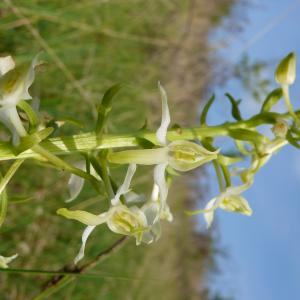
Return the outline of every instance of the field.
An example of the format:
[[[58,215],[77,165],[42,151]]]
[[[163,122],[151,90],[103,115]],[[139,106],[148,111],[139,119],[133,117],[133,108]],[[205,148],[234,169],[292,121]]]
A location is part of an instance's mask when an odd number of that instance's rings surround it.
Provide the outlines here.
[[[114,84],[120,82],[126,84],[115,100],[107,131],[122,133],[138,130],[147,122],[149,128],[156,129],[160,118],[160,105],[157,85],[158,79],[163,83],[169,95],[173,122],[186,125],[196,120],[196,113],[199,100],[210,80],[207,38],[210,31],[230,9],[231,1],[219,0],[208,4],[204,1],[174,0],[155,0],[151,1],[133,0],[124,1],[120,0],[84,0],[75,2],[67,0],[44,1],[40,0],[3,0],[0,5],[0,56],[12,54],[19,63],[30,61],[40,50],[44,64],[39,67],[32,93],[41,100],[41,116],[45,122],[58,122],[65,125],[56,129],[55,135],[64,135],[89,131],[95,125],[95,109],[105,91]],[[68,173],[47,169],[41,164],[34,164],[28,161],[22,167],[9,185],[8,194],[12,196],[8,209],[8,216],[0,232],[0,254],[18,252],[20,257],[11,264],[17,270],[11,274],[0,273],[0,300],[39,299],[129,299],[208,299],[205,277],[213,261],[213,243],[211,237],[196,230],[196,219],[190,219],[183,214],[184,208],[192,205],[199,198],[192,187],[197,183],[186,176],[184,183],[176,182],[171,190],[171,207],[176,218],[173,223],[164,225],[162,238],[155,244],[137,247],[132,239],[124,241],[117,251],[84,274],[77,274],[75,280],[56,291],[57,278],[42,271],[66,272],[79,248],[83,225],[68,221],[56,215],[55,210],[66,205]],[[99,226],[89,240],[84,263],[92,260],[121,237],[109,232],[105,226]],[[105,207],[105,197],[95,195],[90,185],[86,185],[79,198],[67,206],[96,212]],[[137,191],[149,191],[152,168],[139,168],[135,181]],[[125,168],[115,168],[114,172],[121,182]],[[2,172],[8,168],[9,162],[1,164]],[[68,159],[73,162],[81,159],[78,155]],[[26,274],[25,269],[38,271]],[[46,295],[52,288],[54,294]]]

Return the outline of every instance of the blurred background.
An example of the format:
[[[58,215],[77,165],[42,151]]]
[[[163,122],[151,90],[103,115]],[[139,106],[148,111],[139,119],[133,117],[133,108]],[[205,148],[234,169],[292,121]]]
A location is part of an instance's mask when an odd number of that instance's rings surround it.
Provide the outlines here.
[[[119,82],[127,84],[116,99],[108,126],[109,132],[122,133],[140,129],[147,119],[149,128],[156,128],[160,118],[160,104],[156,81],[162,82],[169,96],[172,122],[185,126],[197,124],[200,110],[212,93],[216,94],[218,101],[209,117],[210,124],[217,124],[229,118],[229,109],[223,93],[228,92],[242,100],[242,112],[247,117],[257,112],[266,95],[275,85],[273,73],[278,61],[290,51],[300,52],[299,21],[300,1],[273,0],[151,0],[83,0],[79,1],[61,0],[3,0],[0,4],[0,56],[11,54],[20,63],[31,60],[34,55],[42,50],[45,63],[39,70],[32,92],[40,98],[42,118],[50,122],[58,120],[65,124],[57,131],[57,135],[91,131],[95,121],[94,110],[108,87]],[[212,229],[206,230],[201,216],[192,218],[184,216],[183,210],[189,207],[202,207],[209,198],[217,193],[215,178],[209,168],[203,168],[177,179],[171,190],[170,203],[175,216],[173,223],[163,225],[163,236],[156,244],[136,247],[133,239],[93,270],[96,278],[81,277],[46,299],[179,299],[239,300],[266,299],[296,299],[300,291],[299,225],[300,206],[297,196],[300,174],[299,153],[288,147],[272,159],[256,178],[255,185],[245,194],[255,212],[251,218],[220,212]],[[19,252],[19,257],[11,266],[20,269],[58,270],[71,263],[79,248],[83,225],[57,217],[55,212],[68,196],[67,189],[68,174],[47,169],[28,161],[19,171],[9,187],[9,193],[19,197],[10,201],[8,217],[0,232],[0,254]],[[40,293],[49,282],[49,276],[26,274],[21,271],[15,274],[0,274],[0,299],[32,299]],[[119,238],[100,225],[90,238],[86,250],[86,260],[93,257]],[[88,183],[77,200],[69,208],[95,210],[104,198],[95,197]],[[138,191],[148,191],[152,168],[141,168],[134,182]],[[291,91],[296,106],[300,91],[296,84]],[[121,180],[125,168],[115,168],[115,175]],[[9,164],[3,162],[0,167],[5,170]],[[81,159],[73,156],[72,161]]]

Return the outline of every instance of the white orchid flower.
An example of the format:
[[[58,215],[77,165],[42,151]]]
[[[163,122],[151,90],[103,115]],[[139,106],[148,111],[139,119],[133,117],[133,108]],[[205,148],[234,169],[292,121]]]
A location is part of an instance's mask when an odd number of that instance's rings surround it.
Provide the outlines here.
[[[191,170],[200,166],[212,160],[217,158],[218,150],[213,152],[209,151],[195,142],[179,140],[169,143],[167,139],[167,131],[171,121],[166,92],[159,82],[158,85],[161,97],[162,105],[162,115],[161,124],[156,132],[156,137],[158,142],[161,147],[153,149],[131,150],[122,151],[109,154],[108,159],[113,163],[133,163],[145,165],[156,165],[154,169],[154,182],[159,188],[162,213],[168,214],[169,209],[166,203],[168,192],[168,184],[165,177],[166,168],[169,166],[175,170],[183,172]]]
[[[247,201],[241,194],[246,190],[252,185],[253,181],[250,181],[238,186],[228,187],[218,196],[211,199],[206,205],[204,210],[198,210],[190,212],[186,214],[193,215],[201,213],[204,213],[204,217],[208,228],[210,227],[214,218],[214,213],[217,208],[220,208],[228,212],[234,212],[243,214],[248,216],[252,216],[252,210],[249,205]]]
[[[34,69],[37,64],[38,58],[37,56],[34,58],[30,65],[21,65],[15,68],[15,64],[10,55],[6,57],[1,57],[0,60],[0,121],[11,131],[13,138],[13,143],[17,144],[19,140],[19,136],[25,136],[26,132],[21,121],[16,108],[18,103],[22,100],[27,100],[32,99],[28,91],[34,80]]]
[[[85,246],[88,238],[96,226],[106,223],[110,230],[116,233],[129,236],[132,236],[136,238],[136,244],[138,245],[142,242],[148,243],[152,241],[147,234],[145,235],[146,232],[150,230],[151,224],[151,217],[148,210],[145,206],[142,210],[136,206],[128,207],[120,202],[120,197],[130,191],[130,184],[133,176],[136,170],[136,165],[132,163],[129,167],[123,183],[119,188],[115,196],[111,201],[111,205],[108,211],[97,215],[81,210],[71,211],[65,208],[58,209],[57,213],[69,219],[73,219],[79,221],[87,226],[82,235],[82,246],[75,260],[75,264],[84,257]]]
[[[0,268],[6,268],[10,267],[7,265],[12,262],[12,261],[18,257],[18,254],[16,254],[14,255],[9,257],[5,257],[0,255]]]

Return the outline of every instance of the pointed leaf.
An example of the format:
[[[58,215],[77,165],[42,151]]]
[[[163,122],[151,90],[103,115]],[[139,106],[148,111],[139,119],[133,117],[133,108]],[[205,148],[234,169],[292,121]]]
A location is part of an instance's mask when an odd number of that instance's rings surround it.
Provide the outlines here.
[[[23,100],[18,103],[18,107],[22,109],[26,114],[31,127],[34,128],[36,128],[39,122],[39,121],[38,117],[36,113],[28,102],[24,100]]]
[[[138,137],[135,138],[136,140],[137,145],[143,148],[144,149],[151,149],[155,147],[155,144],[153,143],[149,140],[144,138]]]
[[[269,93],[264,101],[261,109],[261,113],[267,112],[281,99],[283,95],[282,90],[281,88],[278,88]]]
[[[14,151],[18,154],[27,150],[38,144],[43,140],[47,138],[53,132],[53,128],[51,126],[40,131],[34,133],[30,135],[25,136],[20,138],[20,143],[16,148],[15,146]]]
[[[210,108],[215,100],[215,95],[213,94],[204,107],[201,114],[200,119],[200,125],[206,125],[206,121],[207,115],[209,111]]]
[[[225,94],[225,95],[229,100],[230,101],[232,106],[231,113],[234,119],[238,121],[242,120],[241,114],[239,109],[239,105],[241,101],[242,100],[236,100],[228,93]]]
[[[97,110],[98,112],[98,117],[95,130],[97,134],[101,136],[103,132],[107,119],[109,113],[112,108],[112,101],[115,96],[120,90],[123,86],[122,84],[116,84],[109,88],[105,93],[99,106]]]
[[[288,133],[286,135],[286,140],[293,146],[299,149],[300,149],[300,144],[299,144],[297,139],[295,139],[293,135],[292,135],[290,131],[288,131]]]

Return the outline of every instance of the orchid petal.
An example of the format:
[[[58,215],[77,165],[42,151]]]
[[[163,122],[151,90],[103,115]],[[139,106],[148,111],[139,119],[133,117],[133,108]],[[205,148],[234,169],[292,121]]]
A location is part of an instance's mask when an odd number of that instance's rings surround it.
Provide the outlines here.
[[[71,174],[71,175],[68,182],[68,187],[70,196],[65,202],[67,203],[72,201],[76,199],[80,193],[84,185],[84,178],[81,177],[74,174]],[[74,164],[76,167],[84,171],[86,170],[86,166],[85,161],[82,160]]]
[[[204,218],[207,224],[207,228],[209,228],[211,225],[214,218],[214,210],[215,210],[217,206],[218,198],[214,198],[210,200],[205,207]]]
[[[155,185],[154,183],[151,195],[151,200],[154,201],[158,201],[159,199],[159,187],[156,183]]]
[[[9,257],[5,257],[0,255],[0,268],[8,268],[8,264],[16,258],[18,257],[18,254],[14,254],[14,255]]]
[[[120,199],[121,195],[125,194],[125,193],[129,192],[131,182],[136,170],[136,164],[130,164],[127,171],[123,184],[120,186],[115,196],[111,201],[111,204],[115,206],[116,205],[120,203]]]
[[[86,243],[89,236],[95,228],[97,226],[87,226],[84,231],[82,235],[82,244],[80,250],[78,254],[74,260],[74,263],[77,264],[84,256]]]
[[[15,67],[15,63],[11,56],[8,56],[4,57],[0,57],[0,76],[4,75],[5,74],[9,71],[13,69]]]
[[[161,97],[162,105],[162,117],[161,124],[157,131],[156,130],[156,135],[158,142],[162,145],[167,145],[167,133],[168,127],[170,123],[170,115],[168,105],[167,96],[166,92],[160,83],[158,83],[158,85]]]
[[[36,56],[28,68],[24,65],[19,66],[6,73],[0,77],[0,92],[1,96],[0,105],[4,108],[16,107],[18,103],[22,100],[27,100],[32,98],[29,94],[28,90],[32,84],[34,80],[34,69],[37,64],[38,57]]]
[[[0,109],[0,120],[7,128],[10,132],[11,132],[13,145],[18,145],[20,141],[19,135],[18,134],[16,130],[7,113],[8,113],[8,111],[4,109]]]
[[[163,208],[165,206],[168,193],[168,184],[165,177],[165,172],[167,165],[167,163],[163,163],[165,164],[160,164],[154,167],[154,180],[155,184],[159,187],[160,200],[162,204]]]
[[[96,215],[85,211],[79,210],[71,211],[65,208],[61,208],[57,210],[57,214],[63,216],[68,219],[73,219],[78,221],[86,225],[93,226],[99,225],[104,223],[107,221],[108,217],[108,213],[103,213],[99,215]]]
[[[22,97],[23,100],[33,99],[32,98],[29,93],[29,91],[28,91],[34,80],[35,76],[35,67],[38,65],[39,55],[40,54],[36,55],[31,64],[27,72],[26,76],[24,80],[24,89]]]

